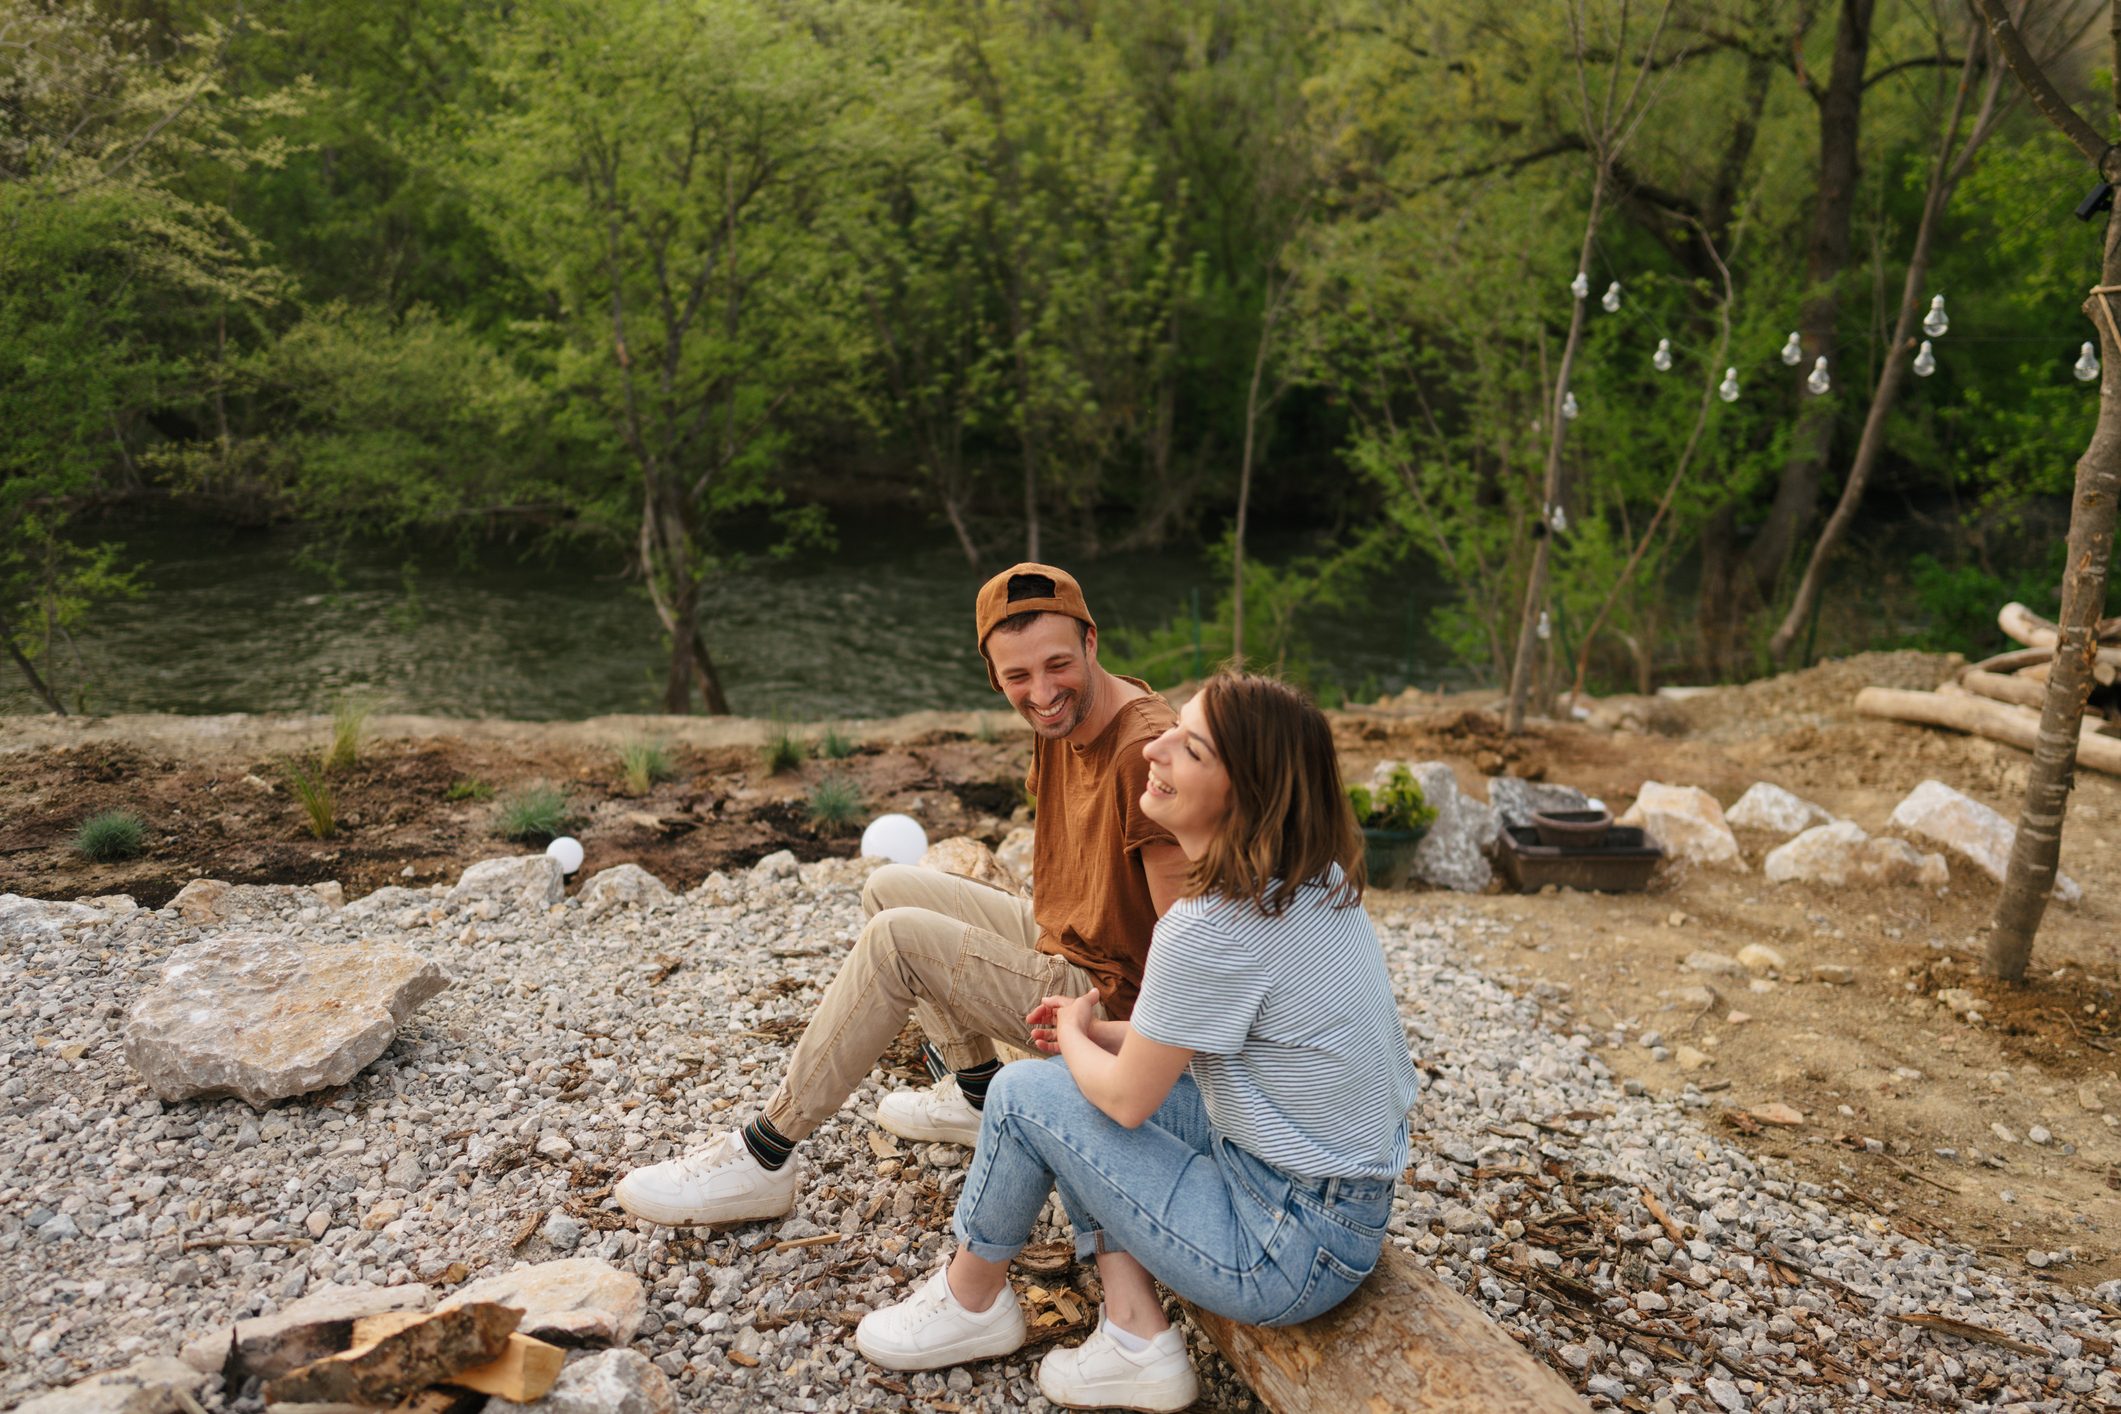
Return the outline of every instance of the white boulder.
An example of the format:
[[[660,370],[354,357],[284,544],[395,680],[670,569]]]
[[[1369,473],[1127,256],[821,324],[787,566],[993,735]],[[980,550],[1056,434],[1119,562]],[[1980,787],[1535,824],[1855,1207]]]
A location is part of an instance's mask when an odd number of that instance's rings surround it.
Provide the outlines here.
[[[1734,828],[1757,829],[1789,837],[1814,826],[1831,823],[1834,817],[1822,807],[1772,783],[1755,782],[1739,799],[1726,814],[1727,823]]]
[[[1959,855],[1999,883],[2005,878],[2016,832],[2014,824],[1994,810],[1935,779],[1923,782],[1894,808],[1890,824]],[[2053,887],[2054,897],[2071,904],[2081,898],[2082,890],[2074,881],[2058,872]]]
[[[504,910],[519,908],[541,911],[559,903],[564,896],[564,874],[558,860],[542,853],[534,855],[508,856],[481,860],[466,869],[444,898],[444,908],[453,911],[489,900]]]
[[[1669,785],[1646,779],[1630,809],[1616,820],[1617,825],[1640,827],[1664,849],[1669,859],[1695,864],[1728,866],[1742,871],[1747,867],[1717,799],[1698,787]]]

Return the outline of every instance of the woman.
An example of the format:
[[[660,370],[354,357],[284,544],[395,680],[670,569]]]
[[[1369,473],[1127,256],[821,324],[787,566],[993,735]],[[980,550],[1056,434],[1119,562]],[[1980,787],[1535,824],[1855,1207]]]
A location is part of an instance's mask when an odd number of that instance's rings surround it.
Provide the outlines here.
[[[1184,1408],[1198,1392],[1182,1338],[1167,1322],[1152,1282],[1237,1321],[1278,1326],[1316,1317],[1345,1299],[1371,1270],[1381,1249],[1395,1175],[1407,1164],[1407,1114],[1419,1085],[1379,946],[1362,907],[1361,839],[1343,794],[1328,723],[1297,691],[1269,678],[1218,675],[1184,706],[1177,725],[1144,749],[1151,768],[1142,808],[1172,832],[1192,865],[1187,894],[1156,926],[1140,997],[1129,1022],[1097,1020],[1095,996],[1049,999],[1028,1018],[1040,1045],[1063,1063],[1007,1065],[991,1085],[975,1157],[952,1222],[960,1250],[910,1299],[864,1317],[856,1336],[864,1355],[892,1369],[925,1369],[1007,1354],[1023,1344],[1025,1325],[1005,1272],[1057,1185],[1083,1258],[1095,1252],[1106,1299],[1100,1326],[1081,1346],[1048,1354],[1037,1375],[1044,1396],[1063,1407]]]

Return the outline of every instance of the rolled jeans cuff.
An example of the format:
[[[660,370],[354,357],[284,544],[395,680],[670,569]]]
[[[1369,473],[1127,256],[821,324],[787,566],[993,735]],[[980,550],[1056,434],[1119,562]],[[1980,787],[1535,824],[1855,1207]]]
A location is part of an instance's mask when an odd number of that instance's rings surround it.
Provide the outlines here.
[[[964,1220],[962,1206],[953,1212],[951,1226],[961,1248],[984,1261],[1006,1265],[1021,1250],[1022,1242],[1008,1243],[985,1241],[971,1234]]]

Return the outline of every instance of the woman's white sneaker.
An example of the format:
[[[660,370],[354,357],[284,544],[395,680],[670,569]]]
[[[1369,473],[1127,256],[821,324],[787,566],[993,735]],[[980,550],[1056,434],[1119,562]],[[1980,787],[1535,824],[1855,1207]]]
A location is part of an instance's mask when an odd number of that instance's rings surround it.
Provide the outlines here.
[[[767,1169],[751,1154],[737,1131],[726,1131],[704,1147],[678,1159],[628,1172],[611,1191],[621,1208],[637,1218],[667,1226],[711,1226],[782,1217],[791,1212],[800,1180],[801,1159],[793,1157],[778,1170]]]
[[[886,1368],[903,1371],[927,1370],[1005,1355],[1020,1349],[1026,1337],[1026,1327],[1014,1290],[1006,1284],[985,1312],[969,1312],[950,1292],[945,1265],[906,1300],[864,1316],[856,1329],[856,1343],[863,1356]]]
[[[1183,1335],[1171,1327],[1149,1341],[1147,1348],[1138,1353],[1125,1350],[1109,1333],[1103,1318],[1088,1339],[1075,1348],[1053,1350],[1041,1362],[1036,1373],[1039,1390],[1051,1403],[1069,1408],[1112,1408],[1157,1412],[1182,1410],[1195,1402],[1199,1394],[1198,1381],[1186,1352]]]
[[[955,1078],[950,1076],[925,1089],[902,1089],[886,1095],[878,1106],[878,1123],[887,1131],[910,1140],[975,1145],[983,1116],[965,1099]]]

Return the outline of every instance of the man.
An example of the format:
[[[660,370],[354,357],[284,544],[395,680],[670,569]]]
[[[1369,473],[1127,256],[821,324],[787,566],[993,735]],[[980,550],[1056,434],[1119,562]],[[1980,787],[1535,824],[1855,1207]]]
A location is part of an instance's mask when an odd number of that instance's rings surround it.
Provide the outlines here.
[[[1103,1014],[1119,1020],[1132,1013],[1155,921],[1182,891],[1187,862],[1168,832],[1148,819],[1139,804],[1148,776],[1142,748],[1169,728],[1176,715],[1144,682],[1111,674],[1097,663],[1097,630],[1076,581],[1056,567],[1026,562],[989,579],[976,600],[977,641],[992,684],[1034,729],[1034,754],[1026,785],[1037,801],[1038,825],[1034,847],[1035,903],[940,872],[893,864],[875,871],[863,891],[868,923],[791,1055],[787,1074],[759,1116],[684,1157],[629,1173],[613,1189],[623,1210],[663,1225],[714,1225],[782,1216],[792,1209],[801,1175],[794,1147],[841,1106],[913,1015],[929,1038],[924,1054],[936,1083],[930,1090],[887,1095],[878,1117],[885,1127],[909,1139],[974,1142],[988,1083],[999,1068],[993,1037],[1031,1048],[1027,1016],[1047,996],[1099,992]]]

